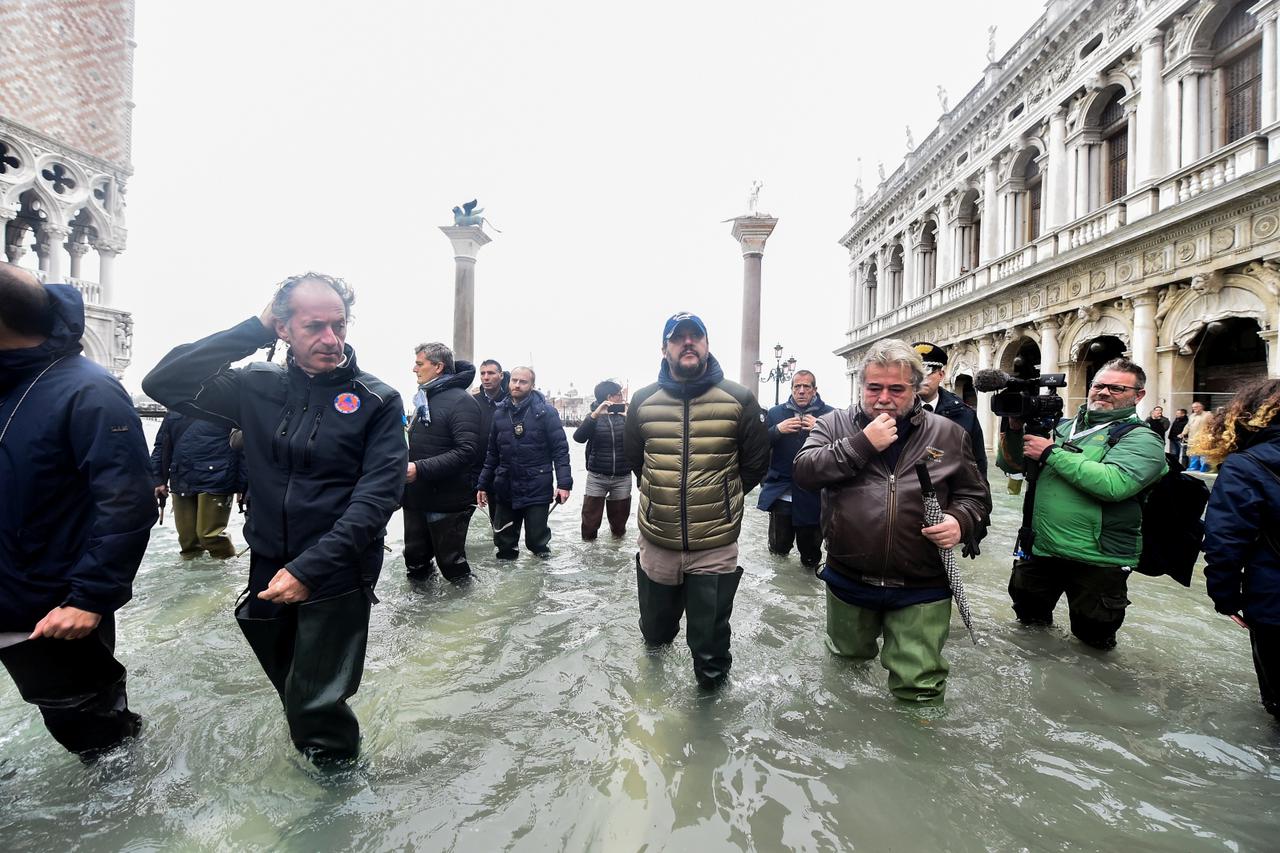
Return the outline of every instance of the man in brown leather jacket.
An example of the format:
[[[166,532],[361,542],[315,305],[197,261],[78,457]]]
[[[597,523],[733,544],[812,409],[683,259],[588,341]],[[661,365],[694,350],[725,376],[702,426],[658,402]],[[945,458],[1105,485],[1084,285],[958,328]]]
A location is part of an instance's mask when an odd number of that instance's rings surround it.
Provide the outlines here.
[[[889,673],[889,690],[899,699],[920,703],[941,703],[949,666],[941,654],[950,626],[951,593],[938,549],[974,544],[991,511],[990,491],[976,464],[968,434],[954,422],[921,408],[917,395],[925,371],[919,354],[903,340],[887,339],[873,344],[864,356],[859,372],[861,397],[856,405],[821,416],[794,462],[793,481],[802,488],[822,491],[822,526],[827,547],[827,562],[819,575],[827,584],[827,645],[834,654],[868,661],[878,654]],[[925,527],[921,487],[913,466],[925,460],[945,516],[943,523]],[[877,649],[877,636],[884,634],[883,649]]]

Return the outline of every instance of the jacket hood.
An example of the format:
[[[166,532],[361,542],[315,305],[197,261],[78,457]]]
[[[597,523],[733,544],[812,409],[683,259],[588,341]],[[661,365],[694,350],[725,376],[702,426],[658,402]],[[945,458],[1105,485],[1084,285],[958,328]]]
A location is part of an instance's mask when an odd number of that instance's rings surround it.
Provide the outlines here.
[[[476,369],[472,363],[462,360],[455,360],[455,372],[450,374],[443,374],[422,387],[429,397],[443,390],[450,388],[460,388],[464,390],[468,389],[474,380]]]
[[[73,286],[66,284],[43,285],[49,297],[53,318],[52,330],[46,340],[38,346],[14,350],[0,350],[0,375],[6,378],[0,381],[0,387],[10,387],[11,381],[14,385],[34,370],[40,369],[59,358],[80,353],[82,349],[81,340],[84,330],[84,306],[82,294]]]
[[[692,399],[701,395],[724,379],[724,373],[715,356],[709,353],[706,368],[702,376],[686,382],[677,379],[671,374],[668,361],[664,357],[661,362],[658,378],[659,385],[674,396],[684,399]]]

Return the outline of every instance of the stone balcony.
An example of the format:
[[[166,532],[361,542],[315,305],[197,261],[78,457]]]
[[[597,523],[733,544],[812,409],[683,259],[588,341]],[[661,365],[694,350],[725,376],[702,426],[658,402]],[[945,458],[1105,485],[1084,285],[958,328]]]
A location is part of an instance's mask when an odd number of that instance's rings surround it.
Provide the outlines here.
[[[891,334],[940,312],[989,297],[1052,269],[1080,260],[1096,250],[1145,235],[1154,227],[1166,226],[1179,207],[1193,214],[1257,185],[1244,179],[1251,176],[1280,181],[1280,145],[1280,123],[1224,147],[1205,158],[1045,234],[1030,242],[959,276],[847,332],[845,345],[836,351],[842,355],[863,344]]]
[[[117,377],[121,377],[131,362],[133,321],[131,313],[102,304],[103,290],[99,283],[81,278],[65,277],[63,283],[72,284],[82,295],[85,306],[85,330],[82,340],[85,355],[112,371]],[[46,279],[46,272],[39,270],[30,270],[43,283]]]

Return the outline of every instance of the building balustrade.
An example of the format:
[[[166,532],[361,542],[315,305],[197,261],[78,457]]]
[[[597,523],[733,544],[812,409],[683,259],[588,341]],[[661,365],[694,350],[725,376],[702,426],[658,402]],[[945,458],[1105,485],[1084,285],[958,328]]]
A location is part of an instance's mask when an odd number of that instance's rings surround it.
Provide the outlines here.
[[[1215,152],[1211,155],[1175,173],[1160,183],[1159,196],[1162,209],[1181,202],[1185,202],[1201,194],[1222,186],[1238,177],[1267,165],[1267,138],[1261,134],[1254,134],[1241,139]]]
[[[1068,225],[1058,235],[1058,249],[1059,253],[1085,245],[1110,234],[1126,223],[1126,207],[1124,201],[1118,200]]]

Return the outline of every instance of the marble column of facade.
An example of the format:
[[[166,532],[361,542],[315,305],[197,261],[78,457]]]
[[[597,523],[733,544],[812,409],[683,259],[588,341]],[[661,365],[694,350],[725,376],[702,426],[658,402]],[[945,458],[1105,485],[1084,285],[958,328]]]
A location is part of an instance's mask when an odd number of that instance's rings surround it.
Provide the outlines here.
[[[4,243],[3,249],[7,259],[11,263],[16,264],[25,253],[25,248],[21,245],[23,232],[19,232],[14,238],[14,242],[10,243],[9,239],[10,233],[9,225],[17,216],[16,211],[6,207],[0,207],[0,242]]]
[[[104,241],[94,242],[93,246],[99,257],[99,289],[101,304],[112,307],[115,299],[114,262],[117,255],[123,248]]]
[[[1045,226],[1044,231],[1049,232],[1067,223],[1067,191],[1066,108],[1060,106],[1050,116],[1048,140],[1048,168],[1045,176],[1044,203]]]
[[[738,217],[733,220],[732,236],[739,242],[744,262],[743,299],[739,375],[741,384],[753,389],[759,382],[753,365],[760,359],[760,344],[762,259],[766,242],[776,225],[778,219],[766,216],[751,215]]]
[[[63,283],[64,277],[62,251],[62,245],[70,234],[69,230],[60,226],[46,224],[41,227],[38,238],[39,252],[41,260],[41,267],[46,273],[48,283]]]
[[[1153,406],[1161,399],[1157,369],[1157,343],[1155,317],[1157,298],[1154,291],[1146,291],[1131,297],[1133,309],[1133,325],[1130,349],[1132,358],[1148,375],[1147,393],[1138,405],[1138,414],[1145,418]]]
[[[889,269],[889,260],[891,253],[888,246],[882,246],[879,250],[879,258],[876,297],[877,306],[876,317],[881,316],[891,311],[892,291],[892,274]]]
[[[955,216],[949,207],[939,214],[939,224],[935,232],[934,265],[934,285],[935,289],[954,279],[956,275],[954,268],[955,245],[957,228]]]
[[[1134,169],[1136,182],[1142,184],[1153,182],[1164,174],[1164,115],[1165,99],[1163,71],[1164,35],[1157,30],[1148,34],[1144,40],[1141,55],[1141,90],[1137,108],[1137,147],[1130,149],[1136,160]]]
[[[69,268],[69,276],[72,278],[82,278],[81,268],[83,256],[89,251],[89,243],[71,239],[63,247],[66,251],[70,259]]]
[[[1075,180],[1073,196],[1075,202],[1073,219],[1078,219],[1085,216],[1090,212],[1089,199],[1089,189],[1091,180],[1090,165],[1090,160],[1092,144],[1080,137],[1075,147]]]
[[[983,432],[987,451],[992,451],[998,438],[996,432],[994,418],[991,407],[991,393],[978,393],[977,412],[979,422]],[[992,368],[993,349],[994,343],[992,335],[982,335],[976,339],[978,351],[978,362],[977,369],[980,371]]]
[[[1200,74],[1194,69],[1181,76],[1180,85],[1182,95],[1181,110],[1180,149],[1181,153],[1180,166],[1184,167],[1194,162],[1199,158],[1200,116],[1199,100],[1200,88]]]
[[[1277,19],[1280,15],[1280,0],[1265,0],[1248,9],[1262,27],[1262,64],[1260,126],[1264,128],[1276,122],[1280,116],[1280,106],[1277,102],[1280,91],[1280,82],[1277,78],[1280,56],[1277,52],[1279,48],[1277,42]]]
[[[983,211],[981,223],[980,244],[980,264],[987,264],[999,255],[999,240],[1001,227],[1000,216],[1000,205],[997,195],[998,164],[994,160],[989,162],[984,173],[983,203]]]
[[[1059,356],[1058,333],[1060,328],[1058,318],[1050,314],[1037,322],[1036,327],[1040,335],[1040,349],[1041,357],[1040,370],[1042,374],[1059,372]]]
[[[1133,162],[1134,154],[1138,149],[1138,104],[1131,100],[1125,106],[1125,113],[1127,121],[1127,147],[1129,162]],[[1125,194],[1132,192],[1137,186],[1137,168],[1126,168],[1126,177]]]
[[[906,304],[921,295],[923,291],[922,260],[922,248],[921,237],[923,228],[921,224],[917,223],[908,226],[905,235],[906,243],[903,254],[903,273],[902,304]]]

